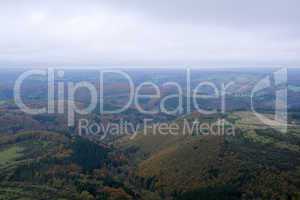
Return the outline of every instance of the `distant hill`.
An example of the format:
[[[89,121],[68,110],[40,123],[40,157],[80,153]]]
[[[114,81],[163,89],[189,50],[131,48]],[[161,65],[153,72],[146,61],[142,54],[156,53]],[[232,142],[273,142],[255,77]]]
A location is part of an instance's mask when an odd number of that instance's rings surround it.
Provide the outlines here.
[[[161,197],[176,199],[295,199],[299,198],[300,164],[300,130],[292,127],[286,135],[265,126],[257,121],[250,112],[236,112],[223,116],[219,115],[205,116],[189,116],[184,119],[197,119],[202,122],[212,121],[217,120],[221,117],[235,124],[235,136],[217,136],[196,134],[188,136],[178,135],[180,136],[150,135],[140,134],[134,139],[123,138],[119,144],[131,159],[133,168],[135,168],[135,176],[141,181],[144,188],[151,191],[157,191]],[[182,124],[183,119],[179,119],[177,123]]]
[[[57,133],[36,131],[38,132],[23,132],[13,135],[0,135],[0,199],[24,199],[28,200],[32,199],[79,199],[115,199],[113,197],[124,199],[131,199],[130,195],[125,192],[126,188],[107,173],[107,169],[114,164],[114,158],[109,156],[110,149],[82,138],[76,137],[70,137]]]
[[[105,144],[95,141],[90,138],[82,138],[68,133],[72,131],[55,133],[56,121],[59,129],[61,123],[56,116],[36,116],[29,118],[11,112],[2,115],[2,122],[5,126],[6,116],[23,118],[29,122],[34,122],[37,128],[42,127],[45,122],[52,131],[31,131],[29,126],[13,132],[0,134],[0,199],[8,200],[13,199],[50,199],[96,199],[100,200],[135,199],[153,200],[166,199],[182,200],[193,199],[289,199],[296,200],[300,194],[300,129],[295,125],[288,124],[288,133],[281,133],[263,124],[250,112],[233,112],[226,114],[202,115],[196,113],[181,117],[168,123],[176,123],[180,126],[178,135],[152,135],[154,127],[146,127],[147,133],[141,132],[135,136],[127,136],[116,138],[111,142]],[[205,133],[194,131],[185,135],[183,130],[185,123],[191,124],[196,121],[200,123],[207,123],[217,129],[220,119],[226,120],[225,128],[230,128],[230,124],[234,126],[234,135],[213,135],[211,130]],[[10,129],[14,123],[8,123],[3,130]]]

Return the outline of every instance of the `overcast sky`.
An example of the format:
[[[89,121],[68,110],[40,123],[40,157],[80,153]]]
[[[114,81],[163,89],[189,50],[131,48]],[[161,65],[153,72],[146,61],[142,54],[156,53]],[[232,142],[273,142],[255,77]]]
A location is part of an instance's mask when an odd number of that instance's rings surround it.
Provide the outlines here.
[[[107,66],[201,66],[205,67],[210,66],[300,66],[300,0],[131,0],[100,0],[94,1],[84,0],[80,1],[72,0],[0,0],[0,66],[84,66],[88,65]]]

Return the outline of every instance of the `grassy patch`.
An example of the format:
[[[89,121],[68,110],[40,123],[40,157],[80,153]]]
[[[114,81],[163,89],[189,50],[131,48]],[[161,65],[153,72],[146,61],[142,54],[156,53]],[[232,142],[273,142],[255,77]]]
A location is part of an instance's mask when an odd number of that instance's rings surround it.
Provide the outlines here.
[[[1,150],[0,151],[0,165],[3,165],[13,161],[20,157],[23,154],[21,153],[23,149],[20,147],[17,146],[13,146],[7,149]]]

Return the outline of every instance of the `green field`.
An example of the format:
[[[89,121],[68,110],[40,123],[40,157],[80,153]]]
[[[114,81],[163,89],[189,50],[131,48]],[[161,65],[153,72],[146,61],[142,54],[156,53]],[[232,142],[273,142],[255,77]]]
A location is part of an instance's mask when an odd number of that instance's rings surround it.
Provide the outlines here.
[[[13,161],[20,157],[23,154],[21,153],[23,149],[20,147],[17,146],[13,146],[7,149],[1,150],[0,151],[0,165],[3,165]]]

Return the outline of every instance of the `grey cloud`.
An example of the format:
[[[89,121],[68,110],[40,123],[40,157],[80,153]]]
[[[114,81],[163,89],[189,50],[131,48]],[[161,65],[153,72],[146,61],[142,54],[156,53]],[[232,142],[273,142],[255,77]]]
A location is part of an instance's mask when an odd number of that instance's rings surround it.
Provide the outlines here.
[[[0,65],[82,65],[86,64],[135,66],[142,65],[232,65],[296,65],[300,64],[300,30],[299,25],[300,13],[298,9],[300,5],[300,1],[296,0],[247,0],[243,1],[239,0],[153,0],[149,1],[135,0],[122,0],[92,1],[68,0],[64,1],[52,0],[39,1],[31,0],[5,0],[0,2]]]
[[[129,1],[113,0],[108,2],[119,9],[131,9],[132,11],[136,10],[145,13],[149,14],[149,16],[156,17],[165,20],[181,21],[195,23],[210,21],[222,25],[223,23],[228,24],[244,25],[245,24],[257,25],[262,24],[266,25],[270,24],[277,25],[285,25],[289,24],[294,25],[298,25],[299,23],[300,11],[299,13],[300,2],[297,0],[251,0],[176,0],[168,0],[162,1],[158,0],[146,1],[135,0]]]

